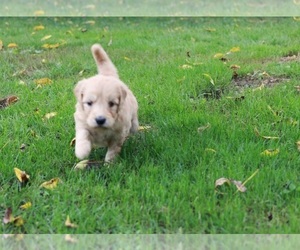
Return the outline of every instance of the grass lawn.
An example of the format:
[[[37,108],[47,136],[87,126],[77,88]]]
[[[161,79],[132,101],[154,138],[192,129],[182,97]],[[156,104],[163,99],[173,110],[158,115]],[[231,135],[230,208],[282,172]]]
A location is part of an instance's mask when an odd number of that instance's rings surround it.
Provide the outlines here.
[[[296,142],[300,141],[299,76],[300,68],[299,59],[300,21],[292,18],[56,18],[2,18],[0,34],[1,45],[0,82],[0,99],[13,95],[18,97],[18,101],[7,106],[3,100],[0,115],[0,218],[4,218],[8,208],[12,208],[12,217],[21,217],[0,226],[0,233],[76,233],[265,233],[300,233],[300,153]],[[122,80],[128,84],[135,94],[139,103],[139,118],[141,125],[152,126],[149,130],[140,132],[126,142],[115,164],[109,167],[100,164],[86,171],[73,171],[78,161],[70,144],[75,134],[73,117],[75,102],[73,94],[74,84],[81,79],[96,74],[96,67],[89,49],[95,43],[101,43],[117,67]],[[240,192],[233,183],[215,187],[215,182],[222,177],[243,182],[247,192]],[[21,184],[14,173],[14,168],[18,168],[30,175],[29,182]],[[61,179],[56,188],[47,190],[39,185],[53,178]],[[89,159],[99,162],[105,157],[105,149],[95,149]],[[79,227],[67,227],[65,223],[67,216]],[[32,206],[26,210],[19,207],[30,201]]]

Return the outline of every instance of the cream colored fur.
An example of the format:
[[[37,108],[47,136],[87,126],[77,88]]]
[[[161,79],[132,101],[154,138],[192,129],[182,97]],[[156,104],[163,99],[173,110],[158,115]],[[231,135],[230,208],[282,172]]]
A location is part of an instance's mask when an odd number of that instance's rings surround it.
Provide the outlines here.
[[[88,157],[93,146],[106,147],[108,148],[105,158],[105,162],[111,162],[120,151],[125,139],[132,133],[136,132],[138,128],[138,104],[136,99],[133,94],[129,89],[119,78],[117,70],[106,53],[100,45],[94,44],[91,49],[94,58],[98,68],[98,75],[83,80],[77,83],[74,92],[77,100],[76,111],[74,114],[76,134],[75,154],[80,160]]]

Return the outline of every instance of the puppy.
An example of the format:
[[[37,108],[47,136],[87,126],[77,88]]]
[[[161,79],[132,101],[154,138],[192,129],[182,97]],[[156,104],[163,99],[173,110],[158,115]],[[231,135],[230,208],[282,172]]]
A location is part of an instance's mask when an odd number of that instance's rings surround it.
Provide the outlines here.
[[[138,104],[136,98],[130,90],[119,78],[117,70],[104,50],[99,44],[94,44],[91,49],[94,58],[98,69],[98,75],[79,81],[75,87],[74,92],[77,100],[76,111],[74,114],[76,134],[75,154],[80,160],[88,157],[93,146],[107,147],[107,152],[105,158],[105,162],[110,163],[120,151],[125,139],[132,133],[136,132],[139,126],[138,119]]]

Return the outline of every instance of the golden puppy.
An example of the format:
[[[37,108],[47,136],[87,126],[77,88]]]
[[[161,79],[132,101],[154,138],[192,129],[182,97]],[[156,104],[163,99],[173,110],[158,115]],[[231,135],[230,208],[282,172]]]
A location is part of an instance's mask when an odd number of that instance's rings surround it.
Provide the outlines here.
[[[136,99],[133,94],[129,89],[119,78],[117,70],[106,53],[100,45],[94,44],[91,49],[94,58],[98,68],[98,75],[83,80],[77,83],[74,92],[77,100],[76,111],[74,114],[76,133],[75,155],[80,159],[88,157],[91,151],[93,145],[108,148],[105,158],[105,162],[111,162],[120,151],[123,144],[128,135],[137,131],[138,127],[138,104]]]

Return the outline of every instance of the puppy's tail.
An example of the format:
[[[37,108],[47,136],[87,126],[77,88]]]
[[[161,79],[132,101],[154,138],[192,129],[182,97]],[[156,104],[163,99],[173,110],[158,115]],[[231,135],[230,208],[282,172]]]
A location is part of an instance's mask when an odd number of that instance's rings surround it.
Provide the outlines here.
[[[96,63],[98,69],[98,73],[100,73],[103,75],[109,76],[113,76],[119,78],[118,73],[116,68],[105,51],[104,50],[99,44],[94,44],[91,48],[92,53]]]

